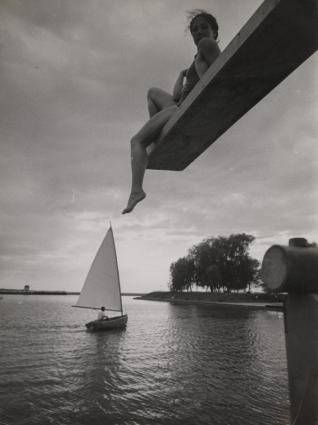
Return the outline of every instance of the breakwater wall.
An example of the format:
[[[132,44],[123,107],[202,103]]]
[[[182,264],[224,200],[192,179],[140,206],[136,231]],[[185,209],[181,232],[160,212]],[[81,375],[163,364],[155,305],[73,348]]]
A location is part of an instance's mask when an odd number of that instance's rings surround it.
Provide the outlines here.
[[[5,295],[74,295],[78,294],[78,293],[63,291],[52,291],[28,290],[30,291],[20,290],[0,289],[0,294]]]

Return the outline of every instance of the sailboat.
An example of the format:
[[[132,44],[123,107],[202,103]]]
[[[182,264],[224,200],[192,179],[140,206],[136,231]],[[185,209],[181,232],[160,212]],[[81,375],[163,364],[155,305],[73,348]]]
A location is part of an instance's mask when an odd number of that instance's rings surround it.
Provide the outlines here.
[[[111,311],[120,312],[120,315],[114,316],[92,321],[86,324],[86,328],[91,331],[100,330],[105,330],[121,328],[125,328],[128,320],[128,315],[123,313],[122,301],[118,265],[114,238],[111,224],[90,268],[79,297],[74,307],[87,308],[100,310],[102,306],[107,311]]]

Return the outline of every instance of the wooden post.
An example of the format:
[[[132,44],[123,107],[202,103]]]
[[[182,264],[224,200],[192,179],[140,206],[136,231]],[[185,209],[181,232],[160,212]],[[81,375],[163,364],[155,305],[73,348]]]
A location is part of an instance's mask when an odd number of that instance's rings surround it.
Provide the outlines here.
[[[281,246],[275,245],[268,249],[264,256],[262,267],[262,274],[264,282],[270,289],[288,293],[284,308],[286,345],[292,425],[318,425],[318,419],[318,247],[309,247],[307,241],[303,238],[294,238],[289,241],[289,246]]]

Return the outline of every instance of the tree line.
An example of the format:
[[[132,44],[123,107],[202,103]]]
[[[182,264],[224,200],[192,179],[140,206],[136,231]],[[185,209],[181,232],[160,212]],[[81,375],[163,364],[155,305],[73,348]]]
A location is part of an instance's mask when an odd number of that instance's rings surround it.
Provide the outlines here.
[[[175,291],[192,290],[193,286],[201,287],[214,292],[224,292],[229,293],[242,290],[250,290],[252,284],[256,285],[260,285],[260,265],[258,260],[252,258],[249,254],[249,248],[251,243],[255,240],[254,236],[243,233],[239,234],[233,234],[228,237],[221,236],[216,238],[212,237],[205,240],[189,249],[187,256],[180,258],[170,266],[170,290]]]

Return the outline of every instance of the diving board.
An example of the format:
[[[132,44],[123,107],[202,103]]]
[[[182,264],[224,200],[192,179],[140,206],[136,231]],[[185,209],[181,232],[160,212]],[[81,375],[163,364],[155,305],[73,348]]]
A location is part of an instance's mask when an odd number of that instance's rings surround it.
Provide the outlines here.
[[[163,129],[157,141],[148,147],[149,160],[148,169],[180,171],[184,169],[248,111],[316,51],[318,47],[318,0],[265,0],[240,31],[203,76],[182,104],[179,111],[170,119]]]

